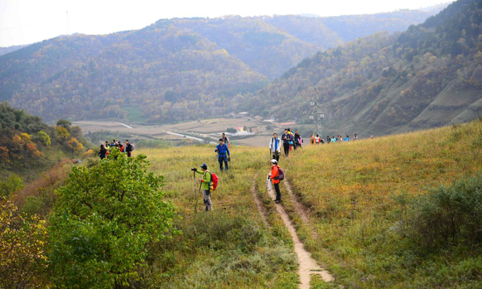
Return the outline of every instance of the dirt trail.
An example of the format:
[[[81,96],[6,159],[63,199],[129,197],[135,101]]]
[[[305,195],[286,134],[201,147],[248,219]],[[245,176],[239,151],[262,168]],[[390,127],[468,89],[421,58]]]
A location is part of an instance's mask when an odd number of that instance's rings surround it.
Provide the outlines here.
[[[286,179],[285,178],[284,183],[285,187],[295,207],[296,212],[300,217],[304,224],[305,224],[309,227],[312,234],[315,239],[319,239],[319,236],[314,229],[308,217],[306,212],[309,211],[306,207],[299,202],[296,196],[293,192],[290,184],[288,180]]]
[[[256,189],[256,182],[258,174],[257,176],[257,174],[253,177],[252,188],[252,195],[255,202],[258,210],[261,216],[263,221],[268,228],[270,228],[270,226],[267,220],[267,214],[266,209],[263,205],[261,200]]]
[[[315,274],[320,276],[326,282],[330,282],[334,280],[333,276],[327,271],[319,266],[316,261],[312,258],[311,254],[304,248],[304,244],[301,242],[293,225],[288,215],[280,203],[275,205],[277,211],[281,217],[291,236],[294,244],[295,252],[298,256],[299,268],[298,272],[300,279],[301,283],[299,286],[300,289],[310,289],[310,284],[311,274]],[[271,188],[267,190],[271,198],[275,199],[275,194]]]

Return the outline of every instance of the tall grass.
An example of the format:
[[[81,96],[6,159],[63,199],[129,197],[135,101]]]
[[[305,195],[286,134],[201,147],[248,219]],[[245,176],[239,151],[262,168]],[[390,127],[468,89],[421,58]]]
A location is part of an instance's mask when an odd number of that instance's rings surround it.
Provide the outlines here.
[[[193,146],[189,147],[174,147],[163,149],[147,149],[134,151],[147,155],[151,163],[151,170],[165,176],[165,184],[163,190],[171,201],[177,206],[181,218],[177,220],[176,225],[184,233],[151,248],[151,268],[157,268],[157,272],[141,272],[145,277],[142,286],[156,288],[297,288],[296,261],[287,233],[279,225],[269,228],[262,222],[251,193],[255,174],[266,169],[267,157],[262,149],[236,147],[232,149],[232,158],[229,173],[220,173],[213,146]],[[204,212],[198,183],[194,182],[191,167],[198,167],[204,163],[208,164],[210,171],[219,175],[218,189],[211,194],[214,210],[208,213]],[[194,211],[197,197],[197,212]]]
[[[443,270],[460,267],[465,261],[474,266],[482,261],[475,251],[464,250],[455,255],[450,252],[427,256],[422,256],[413,251],[410,242],[395,229],[403,214],[408,214],[408,204],[400,201],[403,196],[414,197],[440,185],[449,185],[462,176],[471,176],[482,169],[480,154],[482,147],[482,122],[474,122],[465,125],[361,141],[306,147],[302,152],[298,151],[287,160],[287,175],[303,204],[310,209],[310,219],[320,240],[315,240],[308,234],[300,234],[316,258],[329,266],[339,280],[350,288],[417,288],[421,285],[429,287],[442,287],[447,284],[463,287],[468,274],[474,274],[472,269],[467,273],[459,271],[455,274],[440,274],[438,279],[428,278],[436,269]],[[306,227],[298,223],[300,230]],[[451,278],[451,282],[447,283],[447,278]]]

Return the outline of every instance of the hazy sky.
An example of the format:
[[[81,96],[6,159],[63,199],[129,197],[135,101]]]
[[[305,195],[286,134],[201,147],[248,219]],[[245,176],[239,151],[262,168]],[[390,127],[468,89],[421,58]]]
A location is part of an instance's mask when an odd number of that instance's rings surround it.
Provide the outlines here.
[[[185,17],[216,17],[230,15],[253,16],[257,15],[316,14],[322,16],[329,16],[386,12],[401,9],[414,9],[452,1],[448,0],[293,0],[289,1],[281,0],[161,0],[154,1],[137,0],[0,0],[0,47],[32,43],[67,33],[104,34],[117,31],[137,29],[147,26],[162,18]]]

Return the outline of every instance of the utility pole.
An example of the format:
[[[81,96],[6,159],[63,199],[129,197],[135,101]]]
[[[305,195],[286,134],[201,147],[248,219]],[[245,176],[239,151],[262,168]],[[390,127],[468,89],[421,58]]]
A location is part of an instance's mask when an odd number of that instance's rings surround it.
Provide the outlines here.
[[[319,106],[318,98],[319,98],[318,90],[315,86],[314,88],[314,92],[313,96],[310,101],[310,119],[313,123],[312,124],[312,131],[314,135],[320,135],[322,138],[322,121],[324,118],[324,114]]]

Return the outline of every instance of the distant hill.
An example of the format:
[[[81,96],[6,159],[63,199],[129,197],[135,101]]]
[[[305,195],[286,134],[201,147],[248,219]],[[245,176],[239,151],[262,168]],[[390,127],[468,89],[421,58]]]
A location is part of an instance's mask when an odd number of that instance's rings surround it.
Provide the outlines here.
[[[311,18],[298,16],[252,17],[245,18],[236,16],[212,19],[200,18],[160,20],[154,24],[143,29],[100,36],[78,35],[56,38],[31,45],[0,57],[0,101],[9,101],[13,105],[42,116],[48,122],[64,117],[72,120],[91,119],[120,119],[138,122],[164,123],[219,116],[235,110],[249,97],[305,58],[321,50],[342,45],[345,41],[356,39],[374,31],[386,30],[392,32],[406,29],[411,24],[423,22],[432,13],[417,11],[406,11],[382,14],[385,16],[362,15],[339,18]],[[356,30],[345,29],[346,25],[356,26]]]
[[[17,46],[1,47],[0,48],[0,56],[23,48],[29,45],[15,45]]]
[[[357,133],[366,136],[387,134],[440,126],[468,121],[482,113],[482,0],[458,0],[437,15],[430,18],[422,24],[411,27],[403,33],[391,35],[381,33],[352,42],[344,46],[318,53],[314,56],[306,59],[263,90],[255,100],[246,102],[242,108],[260,114],[272,114],[280,119],[296,119],[309,123],[309,100],[315,95],[325,114],[324,126],[328,133]],[[273,108],[266,112],[267,107]]]

